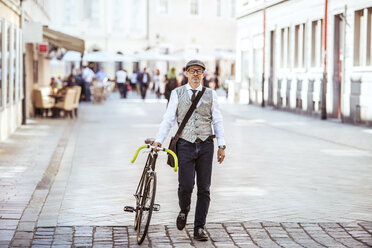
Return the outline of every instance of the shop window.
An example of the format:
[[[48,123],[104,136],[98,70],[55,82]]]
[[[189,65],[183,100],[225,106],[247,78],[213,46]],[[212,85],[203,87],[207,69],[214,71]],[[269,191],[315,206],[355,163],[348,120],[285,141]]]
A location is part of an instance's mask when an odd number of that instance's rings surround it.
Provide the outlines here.
[[[354,66],[372,66],[372,36],[372,8],[367,9],[363,9],[355,12],[354,27]]]

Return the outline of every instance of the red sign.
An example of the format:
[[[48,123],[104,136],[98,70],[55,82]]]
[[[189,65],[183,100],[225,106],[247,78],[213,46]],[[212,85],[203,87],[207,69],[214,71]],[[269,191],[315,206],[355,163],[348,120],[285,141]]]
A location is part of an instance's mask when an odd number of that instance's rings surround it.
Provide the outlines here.
[[[48,48],[48,43],[46,42],[42,43],[39,43],[38,46],[38,52],[41,54],[48,54],[49,49]]]

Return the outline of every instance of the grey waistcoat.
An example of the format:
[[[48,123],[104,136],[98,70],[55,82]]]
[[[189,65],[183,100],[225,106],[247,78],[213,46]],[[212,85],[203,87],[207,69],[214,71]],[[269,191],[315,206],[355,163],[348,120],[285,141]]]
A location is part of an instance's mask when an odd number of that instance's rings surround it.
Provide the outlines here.
[[[201,102],[199,106],[195,109],[182,132],[180,138],[181,138],[193,143],[199,138],[204,141],[213,134],[211,123],[212,123],[212,114],[211,112],[213,100],[212,89],[207,88],[199,102]],[[178,97],[177,118],[178,125],[180,125],[190,107],[192,103],[190,99],[189,95],[187,91],[186,85],[184,85],[175,89],[177,93]]]

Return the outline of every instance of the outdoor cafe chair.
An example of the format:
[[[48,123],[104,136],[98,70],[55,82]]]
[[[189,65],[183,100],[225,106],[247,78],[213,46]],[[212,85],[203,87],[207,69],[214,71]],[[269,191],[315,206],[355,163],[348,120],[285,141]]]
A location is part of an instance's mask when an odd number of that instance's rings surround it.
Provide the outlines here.
[[[66,94],[64,98],[64,101],[59,102],[54,105],[54,109],[55,109],[58,111],[62,110],[64,113],[64,117],[67,117],[67,113],[72,119],[73,117],[74,101],[76,94],[76,90],[71,88],[69,89],[67,89]]]
[[[80,97],[82,89],[81,86],[75,86],[72,88],[76,91],[74,100],[73,104],[73,108],[75,116],[76,117],[78,117],[78,109]]]
[[[34,98],[34,102],[35,114],[39,113],[44,117],[45,112],[47,117],[49,113],[49,110],[53,108],[54,104],[54,99],[47,96],[43,96],[43,92],[42,89],[35,89],[33,90]]]

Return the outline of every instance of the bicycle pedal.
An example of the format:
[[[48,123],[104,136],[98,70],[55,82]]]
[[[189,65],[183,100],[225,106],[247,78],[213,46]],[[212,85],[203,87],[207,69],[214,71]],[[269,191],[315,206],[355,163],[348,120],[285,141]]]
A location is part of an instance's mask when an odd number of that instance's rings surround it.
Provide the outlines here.
[[[153,207],[153,211],[159,211],[160,209],[160,205],[158,204],[154,204]]]
[[[135,210],[133,207],[129,206],[125,206],[124,209],[124,211],[129,212],[134,212]]]

